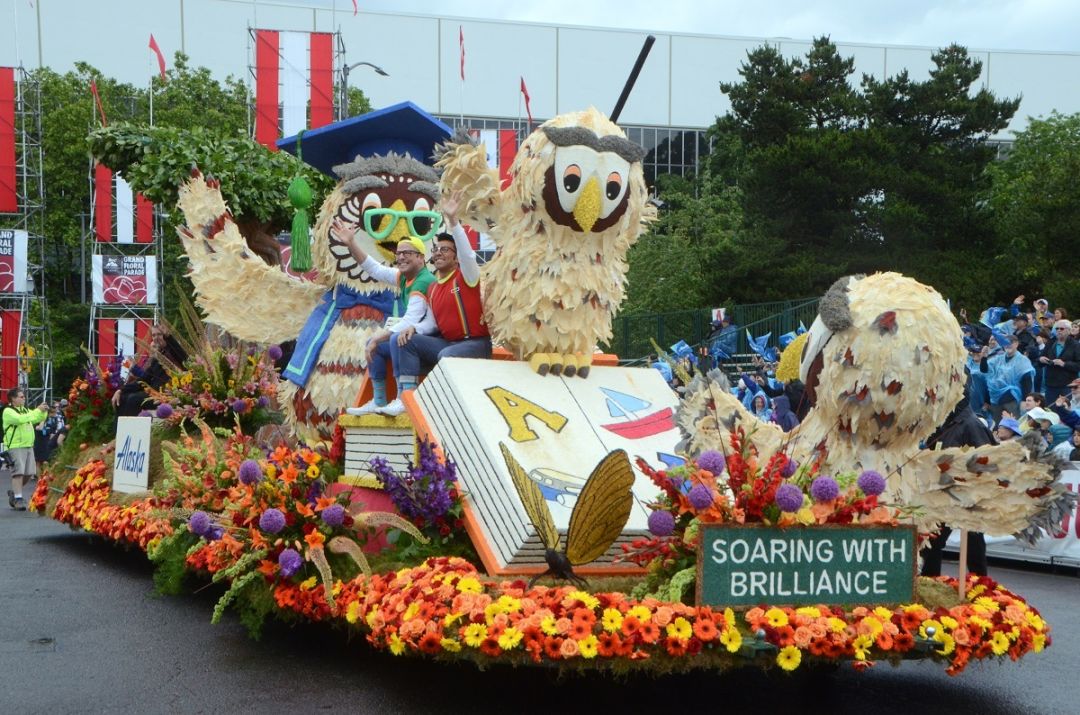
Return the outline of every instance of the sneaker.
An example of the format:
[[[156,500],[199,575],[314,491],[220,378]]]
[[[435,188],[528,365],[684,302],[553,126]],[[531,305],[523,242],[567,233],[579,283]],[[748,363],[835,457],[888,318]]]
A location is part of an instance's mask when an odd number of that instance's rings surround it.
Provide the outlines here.
[[[15,497],[13,501],[13,508],[17,511],[26,511],[26,506],[23,497]]]
[[[400,415],[405,412],[405,407],[401,399],[396,399],[386,405],[378,408],[378,412],[386,416],[392,417]]]
[[[356,416],[360,416],[368,414],[372,414],[378,412],[382,406],[376,404],[375,400],[373,399],[363,405],[358,407],[351,407],[346,409],[346,414]]]

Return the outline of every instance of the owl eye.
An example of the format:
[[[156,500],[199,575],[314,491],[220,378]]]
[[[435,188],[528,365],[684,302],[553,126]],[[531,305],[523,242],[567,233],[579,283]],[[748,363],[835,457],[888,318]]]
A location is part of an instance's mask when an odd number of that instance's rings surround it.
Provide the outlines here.
[[[618,198],[622,190],[623,178],[618,172],[613,172],[608,175],[605,190],[606,198],[613,201]]]
[[[364,197],[361,209],[361,221],[360,225],[370,232],[372,230],[377,230],[380,226],[384,217],[379,215],[368,216],[369,212],[383,208],[381,198],[377,193],[370,193]],[[367,228],[370,223],[371,229]]]
[[[580,186],[582,173],[581,169],[578,165],[574,164],[567,167],[563,173],[563,186],[566,191],[572,193],[576,192]]]
[[[431,232],[432,226],[432,218],[424,216],[415,216],[411,218],[411,233],[419,237],[425,237]],[[414,203],[412,211],[431,211],[430,202],[425,198],[418,198]]]

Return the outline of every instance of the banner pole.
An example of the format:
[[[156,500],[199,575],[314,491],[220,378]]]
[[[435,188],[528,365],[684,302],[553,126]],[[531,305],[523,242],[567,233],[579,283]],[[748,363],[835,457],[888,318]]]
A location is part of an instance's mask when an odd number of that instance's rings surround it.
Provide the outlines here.
[[[968,538],[968,530],[961,528],[960,533],[959,567],[958,578],[958,592],[961,599],[965,598],[966,590],[967,566],[968,547],[969,549]]]

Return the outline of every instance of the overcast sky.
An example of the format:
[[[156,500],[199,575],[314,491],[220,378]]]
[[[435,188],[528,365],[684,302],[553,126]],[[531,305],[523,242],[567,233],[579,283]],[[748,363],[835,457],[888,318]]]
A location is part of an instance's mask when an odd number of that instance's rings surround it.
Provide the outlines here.
[[[972,49],[1009,49],[1080,52],[1080,0],[834,0],[592,0],[358,0],[360,10],[589,26],[703,34],[808,39],[825,34],[839,42],[883,43],[941,47],[955,42]],[[344,15],[339,22],[348,22],[352,0],[288,0],[295,3],[337,8]]]

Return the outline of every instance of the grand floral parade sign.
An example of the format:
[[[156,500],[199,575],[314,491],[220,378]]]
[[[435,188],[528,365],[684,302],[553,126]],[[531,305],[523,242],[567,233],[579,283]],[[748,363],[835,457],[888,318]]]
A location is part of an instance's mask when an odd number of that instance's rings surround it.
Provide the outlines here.
[[[224,437],[205,426],[161,447],[165,475],[149,495],[121,500],[110,489],[110,447],[84,453],[85,461],[71,478],[48,472],[41,478],[30,505],[37,512],[144,551],[158,564],[157,586],[168,593],[193,576],[221,582],[227,587],[214,612],[214,621],[231,605],[256,635],[265,617],[328,622],[364,634],[371,645],[401,655],[472,659],[481,664],[498,662],[666,671],[700,668],[724,669],[752,663],[791,671],[814,662],[849,660],[862,669],[882,660],[930,658],[943,662],[951,675],[961,672],[972,659],[1017,658],[1050,645],[1050,628],[1033,606],[987,577],[970,577],[959,599],[953,579],[920,580],[918,598],[890,607],[870,603],[848,608],[827,605],[777,606],[763,601],[740,613],[722,605],[691,605],[676,595],[670,578],[664,596],[552,584],[528,588],[522,579],[490,579],[477,570],[475,553],[461,542],[461,499],[453,463],[423,444],[418,462],[404,476],[379,468],[408,522],[362,513],[345,492],[331,496],[327,487],[335,469],[322,454],[305,448],[264,450],[237,429]],[[652,472],[654,480],[670,489],[673,502],[657,505],[653,520],[672,529],[625,550],[639,561],[648,553],[653,575],[685,561],[687,533],[676,530],[672,511],[689,523],[692,510],[744,516],[757,496],[722,504],[717,490],[707,506],[701,484],[715,485],[721,466],[712,454],[671,474]],[[807,495],[785,503],[793,520],[824,519],[882,518],[874,500],[850,485],[846,496],[836,493],[827,509]],[[360,551],[379,526],[403,528],[389,551],[366,556]],[[763,472],[741,464],[735,451],[736,474],[764,485],[786,465],[774,459]],[[773,504],[759,503],[762,512],[773,512]]]

